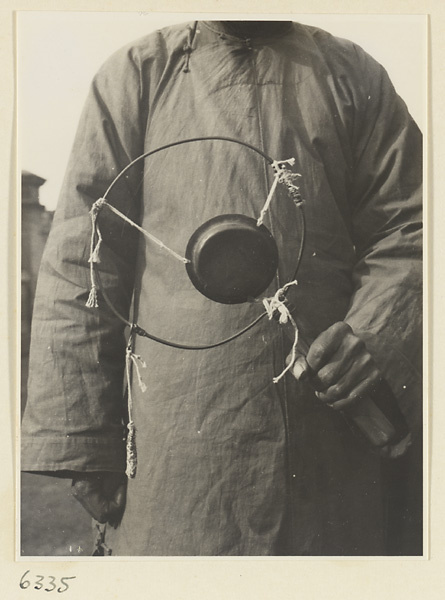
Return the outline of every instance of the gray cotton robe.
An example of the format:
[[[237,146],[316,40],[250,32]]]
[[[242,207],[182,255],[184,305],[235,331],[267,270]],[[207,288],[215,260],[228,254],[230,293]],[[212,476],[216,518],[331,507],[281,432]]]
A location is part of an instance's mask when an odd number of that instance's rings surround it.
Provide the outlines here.
[[[23,424],[22,469],[34,471],[112,471],[125,469],[124,327],[99,296],[99,309],[87,308],[91,227],[89,210],[121,169],[142,153],[173,141],[200,136],[228,136],[257,146],[276,159],[295,158],[307,221],[307,243],[291,299],[307,324],[304,334],[310,341],[336,321],[345,320],[364,341],[385,376],[414,438],[421,429],[421,135],[382,67],[356,45],[315,28],[290,23],[272,35],[245,40],[227,32],[222,22],[200,22],[193,41],[187,25],[165,28],[113,54],[95,77],[83,112],[44,258],[35,302],[28,401]],[[271,379],[281,371],[291,345],[278,324],[264,319],[245,335],[224,346],[204,351],[178,350],[138,337],[135,350],[148,364],[140,373],[148,389],[145,393],[132,381],[138,462],[137,476],[129,481],[126,509],[120,526],[106,533],[114,555],[323,555],[386,554],[388,515],[382,460],[353,432],[343,416],[321,405],[309,384],[296,382],[290,374],[275,385]],[[226,212],[258,216],[274,177],[265,160],[247,148],[219,140],[184,144],[160,153],[132,168],[109,197],[116,207],[182,255],[193,231],[207,219]],[[138,323],[157,336],[189,344],[209,344],[236,332],[263,311],[260,303],[225,306],[208,300],[194,289],[181,264],[105,209],[98,218],[104,237],[99,268],[103,287],[119,311],[128,316],[130,305]],[[284,189],[278,189],[265,222],[277,241],[280,254],[279,273],[264,295],[270,296],[293,276],[301,232],[294,206]]]

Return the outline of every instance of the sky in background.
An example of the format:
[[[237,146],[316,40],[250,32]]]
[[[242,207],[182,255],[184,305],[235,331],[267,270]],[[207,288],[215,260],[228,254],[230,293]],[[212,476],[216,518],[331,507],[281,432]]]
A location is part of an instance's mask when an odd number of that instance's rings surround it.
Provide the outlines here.
[[[163,26],[197,19],[252,18],[252,15],[154,13],[68,12],[18,12],[17,14],[17,86],[18,160],[19,170],[25,169],[47,179],[40,191],[41,202],[51,210],[55,207],[82,107],[91,81],[99,66],[118,48]],[[323,28],[336,35],[354,41],[368,52],[386,68],[398,92],[407,104],[411,114],[424,132],[426,123],[427,90],[426,45],[426,17],[411,15],[255,15],[256,18],[285,20],[289,19]]]

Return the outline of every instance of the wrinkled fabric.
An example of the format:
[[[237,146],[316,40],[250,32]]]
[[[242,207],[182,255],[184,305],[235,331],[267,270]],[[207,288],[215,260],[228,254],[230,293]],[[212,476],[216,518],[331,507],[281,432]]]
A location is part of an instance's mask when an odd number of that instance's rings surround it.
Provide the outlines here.
[[[254,145],[279,161],[295,157],[307,223],[305,250],[298,273],[298,286],[289,293],[297,316],[304,316],[304,336],[310,341],[336,321],[346,320],[366,344],[383,373],[414,436],[421,425],[421,135],[402,100],[397,96],[384,69],[359,47],[315,28],[294,24],[273,35],[245,40],[229,33],[221,22],[200,22],[187,60],[190,30],[186,25],[171,27],[148,36],[113,55],[96,75],[82,116],[41,269],[34,311],[28,403],[23,424],[22,468],[37,471],[124,470],[126,401],[123,390],[126,329],[99,295],[99,309],[87,309],[91,226],[89,211],[121,169],[140,154],[177,140],[203,136],[228,136]],[[387,518],[381,460],[354,434],[343,416],[321,405],[308,383],[297,383],[289,374],[276,385],[271,380],[282,370],[291,344],[277,323],[265,319],[234,342],[209,350],[178,350],[138,337],[135,350],[148,364],[140,373],[148,389],[145,393],[132,381],[138,462],[137,476],[129,481],[126,509],[120,527],[107,533],[114,555],[385,555]],[[264,159],[250,149],[224,141],[200,141],[167,149],[132,167],[109,196],[109,202],[181,255],[192,233],[205,221],[224,212],[258,216],[273,181],[273,171]],[[230,306],[214,303],[195,291],[181,264],[105,208],[98,218],[104,238],[99,267],[102,286],[117,309],[156,336],[187,344],[211,344],[241,329],[262,312],[261,302]],[[270,296],[293,277],[301,234],[294,204],[280,185],[265,220],[277,243],[281,257],[277,276],[264,295]]]

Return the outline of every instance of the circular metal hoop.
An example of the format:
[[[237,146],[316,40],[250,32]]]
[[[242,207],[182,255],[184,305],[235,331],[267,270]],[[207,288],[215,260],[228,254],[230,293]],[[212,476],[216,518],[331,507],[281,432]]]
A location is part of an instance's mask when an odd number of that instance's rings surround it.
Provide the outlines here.
[[[262,293],[272,281],[278,266],[278,251],[275,241],[265,226],[257,227],[255,220],[243,215],[222,215],[203,224],[190,238],[186,253],[197,256],[195,262],[187,263],[187,272],[193,284],[202,293],[210,299],[227,304],[234,304],[252,300],[250,290],[259,290],[254,297]],[[232,219],[231,224],[238,231],[243,231],[244,237],[249,230],[247,246],[252,252],[253,256],[262,257],[266,267],[266,274],[262,275],[255,267],[252,257],[246,256],[245,266],[252,267],[252,276],[249,286],[243,285],[241,276],[235,276],[235,282],[226,280],[227,287],[232,291],[227,294],[221,293],[221,287],[212,279],[210,286],[203,273],[207,273],[211,265],[215,266],[218,261],[215,250],[218,245],[218,231],[215,239],[210,244],[205,230],[216,224],[217,228],[222,226],[224,219]],[[170,347],[189,350],[201,350],[214,348],[232,341],[247,332],[267,315],[264,311],[245,327],[227,338],[211,344],[201,345],[189,345],[163,339],[146,331],[136,323],[132,323],[117,311],[102,286],[97,266],[93,264],[99,289],[106,303],[115,316],[132,329],[133,333]],[[237,144],[252,150],[261,156],[271,165],[276,161],[255,146],[232,138],[221,136],[207,136],[176,141],[147,152],[139,156],[128,164],[114,179],[103,196],[105,200],[119,180],[137,163],[157,153],[175,146],[194,142],[219,140]],[[295,279],[303,254],[305,239],[305,222],[303,205],[296,206],[299,217],[301,233],[299,250],[293,279]],[[226,229],[225,233],[219,232],[219,243],[228,248],[234,236]],[[258,232],[253,235],[252,220]],[[247,247],[245,242],[241,246]],[[245,276],[246,270],[242,270]]]

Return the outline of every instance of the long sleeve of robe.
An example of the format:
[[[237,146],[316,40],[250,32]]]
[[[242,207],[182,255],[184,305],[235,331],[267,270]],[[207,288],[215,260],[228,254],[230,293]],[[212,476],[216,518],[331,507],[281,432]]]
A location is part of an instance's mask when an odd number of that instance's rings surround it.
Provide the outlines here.
[[[181,25],[157,32],[116,53],[96,75],[83,113],[42,265],[34,310],[28,402],[23,423],[22,469],[40,471],[125,469],[124,400],[125,329],[100,296],[97,310],[85,307],[90,285],[90,209],[116,176],[134,157],[172,141],[202,136],[227,136],[252,144],[278,160],[295,158],[307,221],[306,245],[292,302],[309,327],[304,333],[310,340],[338,320],[346,320],[367,345],[393,392],[414,436],[421,424],[421,135],[382,67],[357,46],[314,28],[294,24],[275,34],[246,41],[227,32],[218,22],[200,23],[189,52],[190,28]],[[112,534],[113,553],[122,555],[253,554],[381,554],[386,543],[380,460],[350,430],[342,416],[320,405],[307,383],[298,383],[289,375],[276,385],[271,381],[282,369],[291,345],[277,324],[264,319],[247,334],[226,345],[206,351],[177,350],[138,337],[135,350],[148,364],[141,373],[148,390],[144,392],[132,381],[139,472],[128,484],[128,500],[122,523]],[[133,167],[109,197],[112,204],[180,254],[198,225],[222,212],[258,216],[273,180],[273,173],[262,158],[247,148],[221,141],[202,141],[171,148]],[[105,208],[99,217],[104,238],[99,266],[101,285],[121,314],[133,312],[135,321],[157,336],[189,344],[210,344],[242,328],[262,311],[261,303],[223,306],[202,297],[187,278],[183,265],[149,242]],[[278,190],[265,223],[277,241],[281,260],[276,278],[264,295],[270,296],[293,277],[301,232],[293,203],[283,189]]]

